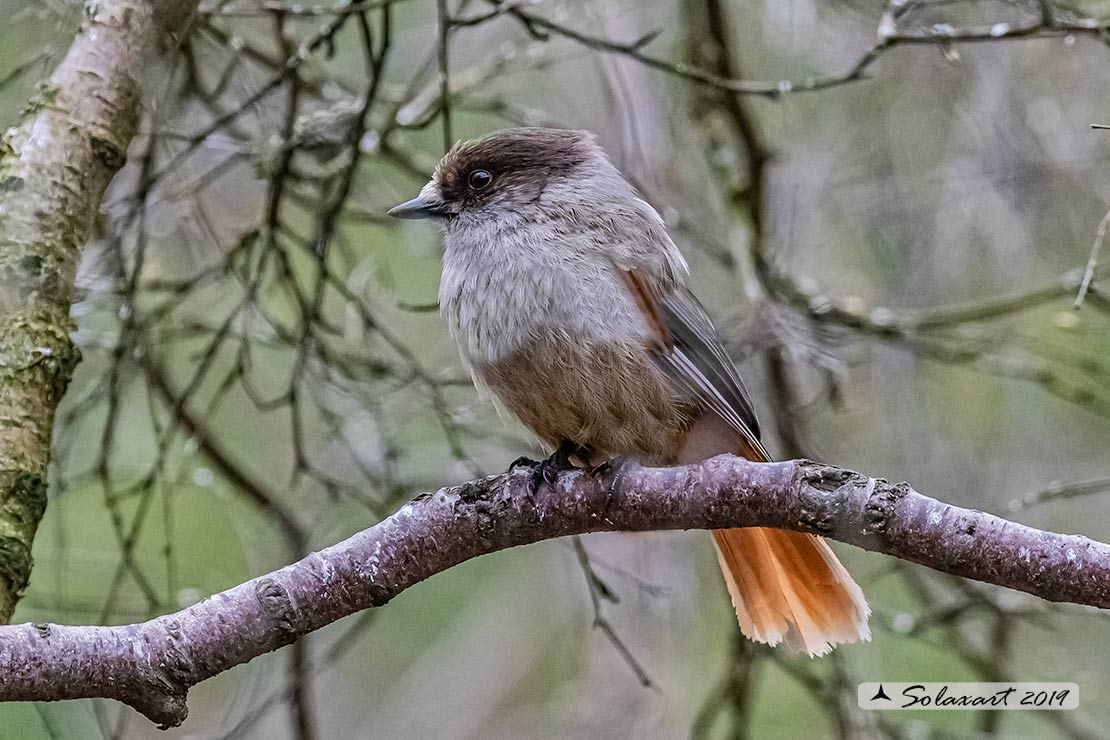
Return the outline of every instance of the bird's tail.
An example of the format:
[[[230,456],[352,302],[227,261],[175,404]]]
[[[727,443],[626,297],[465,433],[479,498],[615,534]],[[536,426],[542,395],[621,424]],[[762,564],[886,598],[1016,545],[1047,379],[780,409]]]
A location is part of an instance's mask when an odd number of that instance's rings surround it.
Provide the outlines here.
[[[753,640],[774,645],[785,643],[788,650],[816,655],[824,654],[837,644],[871,639],[868,621],[870,611],[863,594],[824,539],[805,533],[765,528],[748,527],[717,530],[713,533],[721,568],[743,634]],[[754,435],[739,440],[725,422],[707,413],[694,426],[678,456],[680,463],[695,462],[729,450],[749,460],[760,462],[770,461],[770,455]]]
[[[871,639],[868,621],[870,610],[861,591],[826,542],[818,536],[797,532],[754,527],[717,530],[713,533],[722,570],[743,634],[753,640],[773,645],[784,643],[788,650],[816,655],[824,654],[837,644]]]
[[[743,634],[753,640],[773,645],[784,643],[788,650],[813,656],[829,652],[834,645],[871,639],[868,621],[870,609],[862,592],[825,540],[819,536],[792,531],[754,527],[717,530],[713,533],[720,564]],[[756,441],[741,443],[740,454],[749,460],[770,461],[770,454]]]

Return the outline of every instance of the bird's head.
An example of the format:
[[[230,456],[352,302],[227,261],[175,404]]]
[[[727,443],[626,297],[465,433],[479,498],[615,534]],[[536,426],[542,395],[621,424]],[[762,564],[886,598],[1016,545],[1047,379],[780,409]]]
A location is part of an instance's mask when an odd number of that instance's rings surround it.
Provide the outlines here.
[[[544,128],[513,128],[500,131],[483,138],[456,144],[439,162],[432,178],[422,189],[418,197],[394,207],[388,214],[400,218],[433,218],[442,220],[449,230],[460,221],[474,223],[527,214],[546,198],[548,206],[572,208],[601,198],[618,186],[623,191],[630,188],[613,166],[590,132]]]

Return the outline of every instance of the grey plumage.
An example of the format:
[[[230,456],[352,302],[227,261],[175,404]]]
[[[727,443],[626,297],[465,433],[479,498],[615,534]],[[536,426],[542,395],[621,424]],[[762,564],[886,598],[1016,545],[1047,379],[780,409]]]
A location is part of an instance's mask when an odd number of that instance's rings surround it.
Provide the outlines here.
[[[647,281],[676,343],[652,356],[672,384],[675,397],[712,409],[756,447],[760,430],[747,392],[703,308],[681,283],[688,268],[657,212],[638,195],[587,132],[500,132],[494,141],[511,152],[525,138],[537,148],[523,159],[530,170],[484,202],[471,204],[445,223],[446,253],[439,302],[467,361],[479,380],[488,385],[489,369],[555,329],[576,340],[646,342],[651,333],[618,272],[634,271]],[[488,139],[455,148],[439,167],[427,198],[443,198],[442,192],[456,191],[464,171],[477,167],[494,167],[502,151]],[[559,142],[558,152],[572,151],[573,167],[557,167],[543,161],[551,141]],[[551,441],[552,430],[536,430]]]

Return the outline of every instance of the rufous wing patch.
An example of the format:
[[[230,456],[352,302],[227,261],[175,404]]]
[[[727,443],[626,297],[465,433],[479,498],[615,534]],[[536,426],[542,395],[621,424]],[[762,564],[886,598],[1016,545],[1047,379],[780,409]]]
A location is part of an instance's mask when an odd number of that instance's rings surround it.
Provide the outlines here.
[[[663,353],[669,351],[673,344],[673,337],[664,323],[657,295],[644,275],[640,271],[622,269],[618,268],[618,275],[625,284],[637,305],[648,326],[650,334],[648,342],[649,350],[655,353]]]

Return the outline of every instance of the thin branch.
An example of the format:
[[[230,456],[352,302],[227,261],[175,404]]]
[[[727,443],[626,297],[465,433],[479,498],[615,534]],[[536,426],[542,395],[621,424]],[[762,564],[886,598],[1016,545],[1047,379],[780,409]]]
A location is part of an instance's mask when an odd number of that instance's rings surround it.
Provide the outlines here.
[[[350,16],[390,6],[404,0],[361,0],[357,2],[340,3],[331,5],[311,5],[289,4],[278,2],[263,2],[254,7],[244,8],[219,8],[212,10],[202,10],[200,15],[205,18],[213,17],[230,18],[244,18],[261,17],[276,13],[284,14],[292,18],[316,18],[322,16]]]
[[[227,590],[179,612],[138,624],[106,627],[33,624],[0,627],[0,700],[51,700],[99,697],[121,700],[164,727],[179,725],[187,715],[186,695],[190,686],[280,647],[356,611],[383,605],[411,586],[471,558],[523,544],[586,532],[769,526],[814,533],[969,578],[1020,590],[1051,600],[1110,608],[1110,546],[1079,536],[1045,532],[924,496],[903,483],[893,484],[838,467],[803,460],[758,464],[731,456],[720,456],[693,466],[648,469],[629,463],[597,478],[581,471],[564,472],[553,484],[534,488],[530,471],[519,471],[474,481],[418,497],[378,524],[292,565]]]
[[[792,93],[820,91],[864,79],[875,62],[888,51],[903,45],[937,45],[942,47],[957,43],[992,42],[1053,37],[1069,34],[1083,34],[1101,38],[1110,26],[1106,21],[1087,17],[1078,17],[1067,21],[1055,20],[1049,25],[1039,17],[1034,21],[1022,24],[997,23],[987,26],[958,29],[948,24],[939,23],[920,29],[900,31],[890,15],[885,13],[879,25],[876,43],[858,56],[856,60],[841,72],[811,76],[796,80],[763,81],[747,80],[679,62],[673,62],[647,53],[642,49],[659,35],[651,33],[629,42],[622,42],[576,30],[538,14],[499,0],[488,0],[498,11],[467,19],[458,19],[454,25],[474,25],[504,14],[516,19],[532,37],[544,40],[556,34],[592,50],[621,55],[648,67],[693,83],[735,93],[760,96],[776,99]]]
[[[1079,290],[1073,305],[1076,310],[1080,309],[1089,291],[1097,269],[1099,256],[1106,234],[1107,228],[1110,223],[1110,211],[1108,211],[1098,225],[1095,239],[1092,245]]]
[[[447,6],[447,0],[436,0],[437,18],[438,29],[437,34],[437,62],[440,109],[442,125],[443,148],[445,152],[454,144],[453,137],[450,98],[450,35],[452,27],[452,22]]]
[[[656,687],[649,674],[631,650],[618,635],[614,627],[604,614],[602,606],[602,599],[615,603],[619,602],[617,596],[593,569],[589,554],[584,545],[580,536],[575,536],[572,541],[577,559],[586,581],[593,611],[593,626],[603,633],[635,675],[642,686],[649,688]]]
[[[1007,508],[1007,512],[1016,512],[1031,508],[1049,502],[1100,494],[1110,491],[1110,477],[1090,480],[1073,482],[1057,482],[1045,488],[1030,493],[1021,498],[1010,502]]]

